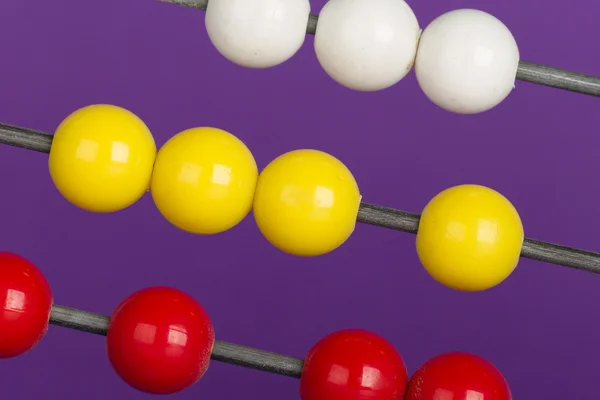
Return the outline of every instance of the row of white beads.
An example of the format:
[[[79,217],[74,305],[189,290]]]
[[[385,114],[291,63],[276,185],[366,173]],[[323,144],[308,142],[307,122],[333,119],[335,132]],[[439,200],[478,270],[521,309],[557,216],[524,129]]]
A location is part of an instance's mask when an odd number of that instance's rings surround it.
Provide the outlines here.
[[[452,112],[466,114],[479,113],[493,108],[505,99],[514,87],[519,60],[519,51],[515,40],[508,28],[494,16],[478,10],[464,9],[449,12],[437,18],[423,32],[410,6],[403,0],[330,0],[323,8],[318,19],[314,43],[317,58],[324,71],[334,80],[345,87],[360,91],[377,91],[393,86],[405,77],[414,65],[416,77],[423,92],[435,105]],[[217,50],[227,59],[241,66],[252,68],[266,68],[278,65],[291,58],[304,43],[310,11],[310,0],[209,0],[205,22],[209,38]]]

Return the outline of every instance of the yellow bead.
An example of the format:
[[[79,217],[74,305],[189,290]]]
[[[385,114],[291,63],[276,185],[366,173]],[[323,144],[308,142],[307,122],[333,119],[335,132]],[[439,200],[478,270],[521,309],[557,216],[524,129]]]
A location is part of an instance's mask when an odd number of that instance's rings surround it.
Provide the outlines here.
[[[331,155],[315,150],[298,150],[284,154],[270,163],[259,176],[254,202],[254,214],[258,227],[267,240],[273,245],[286,253],[302,256],[315,256],[330,252],[344,243],[354,231],[361,198],[357,184],[353,176],[343,163]]]
[[[141,198],[148,188],[156,152],[155,142],[148,128],[141,119],[126,109],[110,105],[92,105],[80,109],[68,116],[59,126],[54,135],[49,158],[49,169],[52,180],[60,193],[69,201],[80,208],[94,212],[114,212],[128,207]]]
[[[156,160],[151,185],[151,193],[157,208],[166,219],[181,230],[196,234],[216,234],[232,228],[245,218],[251,209],[258,173],[258,169],[253,155],[243,142],[233,135],[223,130],[207,127],[188,129],[176,135],[159,150]]]
[[[517,266],[524,237],[522,222],[514,206],[501,194],[491,189],[476,185],[460,185],[441,192],[428,203],[421,216],[416,240],[416,248],[421,262],[429,274],[436,280],[444,285],[457,290],[468,291],[482,291],[498,285],[508,277]]]

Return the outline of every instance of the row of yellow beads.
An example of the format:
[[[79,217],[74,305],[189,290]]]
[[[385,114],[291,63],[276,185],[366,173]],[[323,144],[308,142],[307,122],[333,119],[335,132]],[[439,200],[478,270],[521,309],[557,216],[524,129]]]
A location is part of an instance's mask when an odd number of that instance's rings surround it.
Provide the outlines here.
[[[189,129],[175,135],[157,152],[155,142],[148,128],[142,120],[126,109],[109,105],[94,105],[79,109],[65,119],[56,130],[50,152],[49,167],[51,176],[60,193],[70,202],[83,209],[96,212],[114,212],[132,205],[149,189],[158,209],[167,220],[184,231],[196,234],[216,234],[236,226],[253,209],[256,221],[262,233],[273,245],[286,252],[298,255],[320,255],[331,251],[346,241],[354,229],[360,200],[359,189],[350,171],[334,156],[315,150],[299,150],[287,153],[272,161],[259,176],[255,159],[245,144],[233,135],[220,129],[205,127]]]
[[[313,256],[328,253],[343,244],[354,230],[361,197],[356,181],[344,164],[331,155],[315,150],[298,150],[287,153],[275,159],[259,174],[253,155],[243,142],[233,135],[220,129],[205,127],[189,129],[175,135],[157,152],[155,142],[146,124],[130,111],[112,105],[93,105],[78,110],[66,118],[55,131],[49,162],[50,174],[57,188],[66,199],[80,208],[96,212],[114,212],[132,205],[149,190],[158,209],[167,220],[184,231],[197,234],[216,234],[236,226],[252,210],[259,229],[269,242],[286,253],[304,256]],[[493,190],[477,185],[462,185],[444,191],[434,198],[423,211],[417,236],[417,252],[426,270],[439,282],[459,290],[484,290],[502,282],[516,268],[523,239],[523,229],[517,212],[508,200]]]

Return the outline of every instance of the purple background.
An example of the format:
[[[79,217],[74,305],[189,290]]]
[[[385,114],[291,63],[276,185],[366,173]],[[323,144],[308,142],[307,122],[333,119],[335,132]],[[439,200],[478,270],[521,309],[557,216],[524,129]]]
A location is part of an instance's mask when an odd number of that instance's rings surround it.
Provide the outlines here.
[[[323,73],[314,56],[311,36],[296,57],[278,68],[254,71],[234,66],[216,52],[206,36],[203,12],[149,0],[49,1],[1,0],[0,5],[0,121],[50,132],[72,111],[89,103],[113,103],[130,109],[146,121],[160,146],[176,132],[194,126],[211,125],[231,131],[248,144],[261,168],[281,153],[298,148],[318,148],[339,157],[354,173],[366,201],[419,213],[430,198],[443,189],[461,183],[479,183],[503,192],[520,211],[528,237],[600,251],[598,157],[600,112],[597,99],[522,82],[500,107],[478,116],[454,116],[431,105],[417,87],[413,74],[392,89],[373,94],[357,93],[338,86]],[[300,357],[320,338],[335,330],[352,327],[370,329],[388,338],[402,353],[410,373],[430,357],[451,350],[465,350],[486,357],[501,369],[510,383],[515,399],[597,399],[600,280],[595,275],[523,259],[515,273],[498,288],[479,294],[458,293],[433,282],[417,261],[413,235],[362,225],[342,248],[327,256],[305,260],[280,253],[262,238],[250,216],[234,230],[212,237],[190,236],[170,226],[156,211],[149,195],[126,211],[103,216],[78,210],[58,194],[49,178],[46,155],[4,146],[0,148],[1,210],[0,247],[24,255],[39,265],[51,282],[57,303],[108,315],[131,292],[150,285],[171,285],[193,294],[211,314],[219,339]],[[574,0],[568,5],[540,0],[470,1],[410,2],[423,27],[441,13],[463,7],[480,8],[497,16],[513,31],[525,60],[587,73],[599,73],[597,45],[599,5],[592,1]],[[114,374],[106,358],[103,337],[52,327],[43,342],[27,355],[0,363],[1,398],[10,399],[140,399],[150,397],[130,389]],[[173,399],[297,399],[297,380],[214,362],[201,382]],[[318,12],[325,1],[313,1],[313,12]]]

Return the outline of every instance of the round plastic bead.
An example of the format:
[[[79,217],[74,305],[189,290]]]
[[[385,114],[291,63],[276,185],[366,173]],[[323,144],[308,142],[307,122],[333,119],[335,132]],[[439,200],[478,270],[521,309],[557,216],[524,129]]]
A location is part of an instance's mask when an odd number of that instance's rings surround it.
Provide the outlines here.
[[[149,130],[142,120],[128,110],[113,105],[93,105],[79,109],[67,117],[56,130],[52,144],[49,159],[49,168],[52,180],[59,191],[68,201],[83,209],[94,212],[112,212],[124,209],[136,202],[148,189],[156,152],[155,142]]]
[[[308,0],[211,0],[208,4],[205,19],[205,24],[210,40],[217,50],[227,59],[243,67],[256,68],[266,68],[278,65],[286,61],[296,54],[304,42],[306,35],[306,30],[310,12],[310,4]]]
[[[417,19],[410,7],[405,1],[393,0],[329,0],[320,13],[315,35],[314,44],[316,55],[321,66],[330,77],[342,86],[359,91],[378,91],[392,86],[405,77],[413,66],[421,31]]]
[[[436,400],[440,399],[467,400],[473,399],[482,400],[511,400],[512,396],[506,380],[494,365],[480,357],[466,353],[455,352],[441,355],[430,359],[415,372],[409,381],[405,400]]]
[[[211,354],[214,344],[214,331],[210,318],[202,307],[190,296],[176,289],[165,287],[153,287],[138,291],[127,298],[119,305],[112,315],[107,334],[107,352],[109,360],[115,371],[127,384],[140,391],[152,394],[172,394],[189,387],[198,381],[208,369]]]
[[[254,201],[254,217],[261,232],[270,243],[286,253],[302,256],[312,256],[321,255],[332,251],[344,243],[350,236],[354,230],[361,198],[357,184],[352,174],[342,162],[327,153],[315,150],[295,150],[282,155],[271,162],[259,176]]]
[[[254,157],[245,144],[232,134],[216,128],[194,128],[182,132],[173,137],[159,150],[154,167],[154,171],[151,182],[151,193],[157,207],[163,216],[174,225],[188,232],[198,234],[215,234],[229,229],[236,225],[250,212],[258,175],[258,170]]]
[[[508,28],[494,16],[478,10],[463,9],[445,13],[430,23],[422,33],[415,63],[416,77],[423,92],[433,103],[446,110],[462,114],[473,114],[487,111],[502,102],[513,90],[520,57],[517,43]]]
[[[20,256],[7,252],[0,252],[0,302],[2,306],[0,310],[0,358],[11,358],[22,354],[35,347],[47,332],[52,303],[53,301],[50,287],[45,277],[31,262]]]
[[[356,400],[403,400],[408,379],[406,369],[403,359],[393,346],[379,335],[363,330],[344,330],[329,335],[318,342],[309,352],[305,359],[300,382],[300,396],[302,400],[329,400],[333,399]]]
[[[488,289],[501,283],[513,272],[517,265],[524,237],[522,222],[514,206],[501,194],[491,189],[477,185],[459,185],[443,191],[433,198],[424,209],[420,219],[416,240],[416,246],[419,258],[428,273],[439,282],[451,288],[464,291],[479,291]]]

